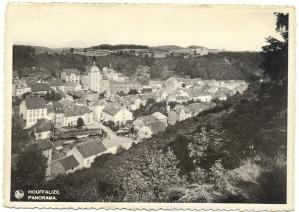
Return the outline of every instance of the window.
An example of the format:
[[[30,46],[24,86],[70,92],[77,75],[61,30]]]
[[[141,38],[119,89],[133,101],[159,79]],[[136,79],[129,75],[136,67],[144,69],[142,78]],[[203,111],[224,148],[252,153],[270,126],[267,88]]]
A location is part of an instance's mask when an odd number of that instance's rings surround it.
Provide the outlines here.
[[[88,161],[87,159],[87,165],[91,164],[90,163],[89,159]]]
[[[29,122],[32,122],[32,119],[29,119]]]

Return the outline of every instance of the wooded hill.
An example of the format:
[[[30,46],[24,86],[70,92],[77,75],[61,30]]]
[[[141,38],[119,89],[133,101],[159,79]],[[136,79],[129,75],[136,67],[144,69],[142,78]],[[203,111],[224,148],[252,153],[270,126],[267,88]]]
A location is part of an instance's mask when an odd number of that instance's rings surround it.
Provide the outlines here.
[[[159,78],[166,79],[174,75],[179,76],[188,76],[191,78],[195,78],[223,80],[230,80],[234,79],[239,80],[246,80],[256,75],[261,75],[262,70],[256,67],[261,62],[261,57],[260,53],[252,53],[248,52],[238,53],[223,52],[218,54],[210,54],[195,58],[188,59],[181,57],[169,57],[157,59],[158,58],[135,56],[128,54],[114,54],[103,57],[88,57],[84,55],[78,55],[69,53],[59,54],[58,53],[52,54],[45,53],[43,54],[35,54],[35,49],[28,46],[14,46],[13,61],[13,69],[19,72],[19,76],[24,76],[28,75],[27,67],[43,68],[50,71],[55,76],[59,75],[63,69],[70,68],[75,68],[83,72],[86,70],[86,66],[92,64],[93,60],[95,60],[98,67],[102,70],[103,67],[110,67],[110,64],[117,71],[123,73],[128,76],[133,76],[136,72],[139,65],[148,66],[150,69],[150,73],[151,79],[155,79]]]

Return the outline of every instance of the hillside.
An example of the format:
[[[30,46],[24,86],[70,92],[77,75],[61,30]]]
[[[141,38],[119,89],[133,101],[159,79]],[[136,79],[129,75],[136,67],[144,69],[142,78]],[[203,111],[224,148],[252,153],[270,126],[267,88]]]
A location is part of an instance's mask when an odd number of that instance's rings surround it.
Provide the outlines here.
[[[138,66],[142,65],[150,67],[150,71],[151,79],[155,79],[160,78],[165,79],[174,75],[181,76],[188,76],[191,78],[195,78],[225,80],[233,79],[240,80],[247,80],[254,75],[261,75],[261,70],[257,68],[257,64],[259,64],[261,60],[261,54],[248,52],[242,53],[237,53],[223,52],[216,55],[212,54],[194,58],[172,57],[171,56],[164,58],[140,57],[128,54],[113,54],[102,57],[97,57],[74,54],[66,51],[62,55],[62,52],[54,54],[49,54],[45,52],[42,54],[37,54],[33,47],[19,46],[14,46],[14,58],[13,62],[14,70],[18,71],[20,76],[25,76],[28,74],[24,68],[27,67],[32,67],[43,68],[52,72],[53,76],[60,73],[64,68],[75,68],[84,73],[86,65],[90,65],[95,58],[97,66],[101,69],[104,67],[109,67],[111,62],[112,67],[117,71],[132,77],[136,72]]]

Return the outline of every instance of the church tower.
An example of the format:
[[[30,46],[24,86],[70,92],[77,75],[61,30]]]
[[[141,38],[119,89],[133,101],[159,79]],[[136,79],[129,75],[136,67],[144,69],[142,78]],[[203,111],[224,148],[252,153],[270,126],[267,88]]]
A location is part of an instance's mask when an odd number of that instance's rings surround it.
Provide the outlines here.
[[[101,90],[101,83],[102,79],[100,78],[102,78],[101,73],[98,67],[96,65],[94,60],[93,65],[90,69],[89,72],[90,85],[90,89],[93,91],[99,92],[100,94]]]

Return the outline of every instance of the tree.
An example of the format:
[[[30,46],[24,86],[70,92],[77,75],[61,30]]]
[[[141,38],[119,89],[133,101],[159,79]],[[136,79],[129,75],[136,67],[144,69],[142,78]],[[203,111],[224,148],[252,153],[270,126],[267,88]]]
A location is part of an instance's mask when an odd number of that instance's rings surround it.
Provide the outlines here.
[[[80,116],[77,120],[77,128],[82,128],[80,127],[84,126],[84,121]]]
[[[74,52],[74,48],[70,48],[70,53],[73,54]]]
[[[130,92],[129,90],[128,95],[131,94],[139,94],[139,92],[135,89],[130,89]]]
[[[275,81],[276,80],[282,79],[287,76],[288,72],[288,22],[289,16],[288,14],[278,13],[274,13],[274,16],[275,14],[277,18],[276,25],[276,32],[280,33],[283,39],[283,41],[281,41],[270,36],[266,39],[267,43],[270,43],[266,46],[263,46],[262,49],[263,49],[262,53],[263,59],[261,63],[261,68],[265,70],[264,74],[268,75],[271,79]]]
[[[121,199],[131,202],[170,202],[170,190],[174,188],[184,188],[186,184],[185,178],[179,176],[179,170],[176,166],[178,162],[174,154],[169,149],[165,154],[155,146],[142,146],[137,149],[136,155],[125,151],[113,169],[112,166],[106,177],[116,185],[120,193]]]
[[[96,62],[97,62],[97,59],[94,55],[93,57],[93,61]]]
[[[44,181],[46,176],[47,162],[47,158],[43,155],[42,151],[38,148],[38,146],[34,144],[35,145],[29,145],[27,149],[19,154],[18,157],[15,170],[12,170],[12,189],[14,190],[19,189],[23,190],[30,189],[37,189]]]
[[[87,65],[87,56],[85,55],[83,55],[82,60],[83,64],[86,65]]]

